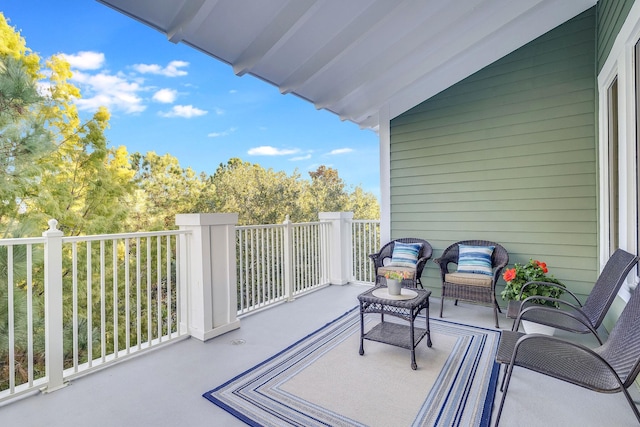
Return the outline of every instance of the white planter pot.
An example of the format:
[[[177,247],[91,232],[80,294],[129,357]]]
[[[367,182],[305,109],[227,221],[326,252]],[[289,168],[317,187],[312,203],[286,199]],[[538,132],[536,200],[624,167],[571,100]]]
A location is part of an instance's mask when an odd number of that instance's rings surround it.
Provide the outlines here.
[[[555,332],[555,328],[537,323],[528,321],[526,320],[522,320],[521,323],[525,332],[528,334],[532,334],[533,333],[546,335],[553,336]]]
[[[387,286],[389,294],[392,295],[396,296],[401,294],[401,282],[397,280],[393,279],[386,279]]]

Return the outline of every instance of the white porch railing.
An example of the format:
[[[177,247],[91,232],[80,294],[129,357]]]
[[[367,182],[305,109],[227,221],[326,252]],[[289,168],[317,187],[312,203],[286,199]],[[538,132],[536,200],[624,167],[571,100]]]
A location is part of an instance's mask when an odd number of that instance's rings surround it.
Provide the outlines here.
[[[54,219],[42,237],[0,240],[0,403],[35,390],[53,391],[64,386],[69,380],[157,346],[190,336],[204,341],[240,326],[238,317],[332,284],[340,285],[350,281],[373,282],[373,273],[367,255],[378,250],[379,238],[379,221],[352,221],[352,213],[321,213],[319,222],[236,227],[237,214],[186,214],[175,217],[180,230],[155,232],[73,237],[64,237]]]
[[[325,286],[329,284],[329,272],[328,259],[330,223],[292,223],[287,219],[284,224],[236,227],[236,243],[238,294],[238,316],[279,302],[292,300],[294,296]]]
[[[48,392],[63,387],[68,380],[186,335],[186,330],[179,327],[181,320],[180,305],[181,293],[177,281],[181,253],[180,247],[188,237],[187,231],[172,231],[73,237],[65,237],[56,229],[57,221],[52,220],[48,231],[40,238],[8,239],[0,240],[0,277],[0,401],[41,388]]]
[[[371,283],[375,282],[375,270],[373,264],[368,255],[379,251],[381,246],[380,243],[380,220],[352,220],[352,247],[353,269],[353,281],[358,282]]]

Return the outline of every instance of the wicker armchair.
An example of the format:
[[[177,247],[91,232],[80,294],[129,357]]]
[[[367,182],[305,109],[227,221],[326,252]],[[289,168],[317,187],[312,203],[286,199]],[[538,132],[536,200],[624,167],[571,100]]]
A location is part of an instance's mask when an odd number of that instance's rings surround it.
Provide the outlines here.
[[[455,298],[455,305],[460,300],[492,304],[494,310],[495,326],[499,329],[498,312],[502,312],[497,302],[495,294],[496,283],[502,271],[509,261],[508,254],[504,247],[494,242],[482,240],[468,240],[454,243],[443,251],[442,256],[434,260],[440,267],[442,287],[440,318],[443,314],[444,298]],[[449,269],[451,264],[458,264],[459,252],[459,245],[480,246],[495,246],[491,258],[493,276],[479,275],[454,275],[455,271]],[[485,276],[483,277],[472,277],[474,276]]]
[[[374,264],[374,268],[376,273],[376,285],[380,284],[384,269],[394,269],[388,265],[391,261],[394,247],[396,242],[407,243],[421,243],[422,245],[415,268],[411,277],[402,281],[402,286],[416,288],[419,284],[422,288],[421,275],[426,263],[432,257],[432,246],[426,240],[415,238],[399,238],[388,243],[383,246],[378,253],[370,254],[369,257]],[[401,270],[406,270],[406,268],[397,268]]]
[[[509,355],[509,363],[504,382],[504,390],[494,426],[498,426],[514,367],[518,366],[595,391],[605,393],[623,392],[639,423],[640,414],[627,389],[633,384],[640,371],[640,294],[640,290],[635,290],[606,341],[603,345],[593,349],[572,341],[565,340],[557,337],[534,334],[527,335],[512,331],[502,331],[498,347],[498,354]],[[548,307],[541,308],[553,309]]]

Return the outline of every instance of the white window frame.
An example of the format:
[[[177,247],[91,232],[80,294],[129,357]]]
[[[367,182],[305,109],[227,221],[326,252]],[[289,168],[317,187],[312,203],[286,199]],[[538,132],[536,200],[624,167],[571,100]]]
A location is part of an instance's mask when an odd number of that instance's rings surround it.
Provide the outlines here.
[[[617,77],[618,83],[618,160],[619,174],[618,178],[619,188],[619,247],[633,253],[638,253],[638,237],[640,232],[637,219],[639,202],[638,197],[638,154],[636,150],[636,121],[638,116],[636,112],[635,61],[635,45],[640,39],[640,2],[635,2],[626,19],[598,76],[599,107],[598,111],[599,131],[598,137],[599,203],[598,235],[599,239],[599,259],[601,269],[610,256],[609,225],[609,178],[608,137],[609,133],[608,114],[608,89]],[[627,301],[630,295],[629,291],[636,286],[640,280],[637,268],[622,288],[619,295]]]

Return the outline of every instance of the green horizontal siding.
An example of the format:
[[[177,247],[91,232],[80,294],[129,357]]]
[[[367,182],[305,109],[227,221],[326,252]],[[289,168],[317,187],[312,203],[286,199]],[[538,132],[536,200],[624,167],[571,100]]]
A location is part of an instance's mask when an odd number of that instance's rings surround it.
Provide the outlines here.
[[[616,38],[635,0],[599,0],[597,6],[597,65],[598,72],[601,70],[610,52]]]
[[[595,72],[595,7],[394,119],[391,124],[391,225],[393,237],[414,236],[426,239],[434,246],[434,258],[453,242],[470,239],[494,240],[506,247],[512,262],[526,263],[531,258],[544,260],[554,275],[582,295],[588,294],[597,274],[597,186]],[[440,283],[436,265],[429,263],[422,281],[439,294]]]

